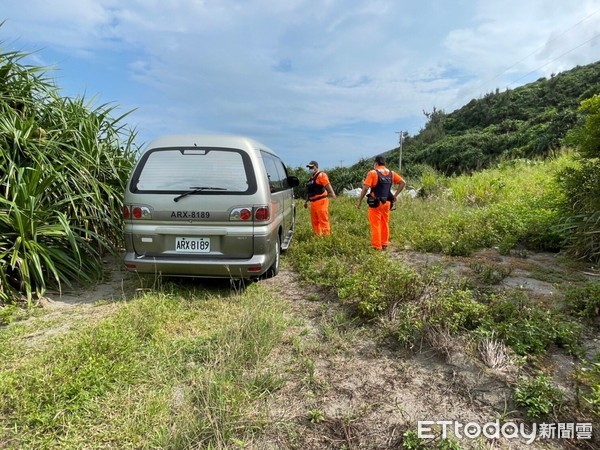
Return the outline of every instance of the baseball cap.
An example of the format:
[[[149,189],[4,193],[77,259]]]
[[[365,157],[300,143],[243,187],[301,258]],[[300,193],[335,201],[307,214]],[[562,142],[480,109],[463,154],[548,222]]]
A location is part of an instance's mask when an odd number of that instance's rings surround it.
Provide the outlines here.
[[[314,161],[310,161],[306,166],[306,167],[311,168],[316,166],[317,167],[318,167],[318,163],[317,162],[313,160]]]

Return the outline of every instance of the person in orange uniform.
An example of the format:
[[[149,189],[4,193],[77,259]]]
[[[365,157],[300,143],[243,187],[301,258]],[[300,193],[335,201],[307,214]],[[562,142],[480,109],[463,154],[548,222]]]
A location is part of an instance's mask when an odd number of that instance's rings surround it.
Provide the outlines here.
[[[393,198],[394,203],[406,184],[405,180],[398,174],[385,167],[386,161],[384,156],[380,155],[375,158],[374,169],[369,171],[364,181],[361,193],[358,200],[358,208],[361,207],[362,201],[369,191],[367,199],[369,206],[368,216],[371,232],[371,246],[376,250],[385,250],[389,244],[389,226],[390,210],[392,202],[391,189],[393,185],[397,185]]]
[[[317,236],[326,236],[330,235],[329,211],[328,213],[329,203],[328,195],[336,200],[336,195],[331,185],[328,177],[326,173],[318,170],[318,163],[315,161],[310,161],[306,166],[312,173],[306,186],[307,192],[307,198],[304,205],[305,209],[310,201],[311,221],[314,232]]]

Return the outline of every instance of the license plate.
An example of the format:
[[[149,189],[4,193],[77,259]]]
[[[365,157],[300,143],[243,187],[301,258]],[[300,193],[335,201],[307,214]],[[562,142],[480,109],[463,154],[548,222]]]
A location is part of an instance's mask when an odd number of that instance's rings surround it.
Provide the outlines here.
[[[192,238],[188,237],[176,237],[175,252],[196,253],[210,253],[210,238],[200,237],[196,237]]]

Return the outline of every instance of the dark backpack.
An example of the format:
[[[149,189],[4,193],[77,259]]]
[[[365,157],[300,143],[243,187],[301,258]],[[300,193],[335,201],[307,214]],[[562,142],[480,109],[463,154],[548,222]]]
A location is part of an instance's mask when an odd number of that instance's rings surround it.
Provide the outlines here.
[[[311,176],[308,181],[306,186],[307,194],[307,200],[314,196],[322,194],[325,192],[325,187],[316,183],[316,179],[317,179],[321,172],[322,171],[318,171]]]
[[[381,172],[377,170],[378,181],[376,185],[372,190],[373,195],[369,195],[367,199],[367,203],[370,207],[375,208],[387,201],[393,200],[393,196],[391,193],[391,189],[393,177],[393,173],[392,171],[387,175],[383,175]]]

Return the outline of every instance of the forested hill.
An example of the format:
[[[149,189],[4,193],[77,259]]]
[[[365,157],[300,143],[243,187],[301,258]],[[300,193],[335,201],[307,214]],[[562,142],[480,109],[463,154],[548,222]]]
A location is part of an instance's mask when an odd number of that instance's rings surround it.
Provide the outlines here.
[[[543,78],[515,89],[490,93],[481,98],[472,100],[464,106],[448,114],[435,108],[427,114],[428,122],[416,136],[406,136],[403,145],[403,170],[418,174],[420,165],[426,164],[445,174],[454,174],[482,169],[502,159],[544,157],[560,147],[567,132],[582,121],[582,114],[578,111],[581,101],[600,93],[600,61],[589,65],[582,66],[554,75],[547,79]],[[399,152],[399,148],[386,153],[391,161],[398,161]]]

